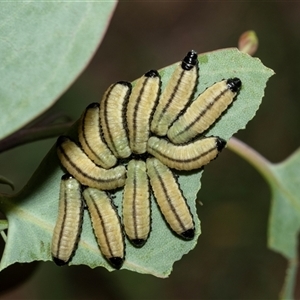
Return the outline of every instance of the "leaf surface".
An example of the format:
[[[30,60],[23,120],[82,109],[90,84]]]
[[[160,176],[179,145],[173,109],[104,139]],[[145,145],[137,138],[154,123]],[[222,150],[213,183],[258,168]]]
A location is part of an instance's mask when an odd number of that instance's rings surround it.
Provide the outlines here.
[[[270,169],[273,175],[271,182],[270,180],[272,193],[272,204],[269,222],[268,243],[271,249],[282,254],[289,261],[286,279],[282,293],[283,299],[292,299],[295,285],[298,265],[298,238],[300,227],[300,148],[283,162],[276,164],[270,164]]]
[[[0,85],[0,140],[22,127],[49,108],[55,101],[71,84],[89,62],[106,30],[108,22],[115,6],[115,1],[103,2],[84,1],[78,2],[62,2],[54,4],[50,1],[8,1],[0,3],[0,58],[1,62],[0,71],[1,80]]]
[[[35,260],[51,260],[50,250],[51,238],[57,214],[58,206],[59,183],[63,172],[60,167],[54,147],[44,160],[26,187],[17,195],[10,197],[1,196],[1,209],[5,212],[9,222],[8,239],[0,267],[2,269],[16,262],[29,262]],[[205,135],[217,135],[227,140],[237,131],[245,127],[248,121],[252,119],[260,105],[268,78],[272,75],[273,71],[265,67],[258,58],[253,58],[234,49],[225,49],[200,55],[200,81],[197,94],[212,84],[225,78],[238,77],[242,80],[242,88],[237,98],[229,109]],[[161,215],[153,198],[152,201],[152,229],[149,239],[143,248],[137,250],[126,241],[126,259],[123,268],[142,273],[146,273],[161,277],[166,277],[170,274],[173,264],[185,254],[195,247],[200,231],[200,222],[197,217],[195,200],[199,189],[202,171],[196,172],[177,172],[180,185],[187,200],[195,220],[196,236],[193,241],[184,241],[173,235]],[[103,266],[110,270],[113,270],[102,257],[95,241],[87,212],[85,212],[82,235],[76,253],[71,262],[73,265],[84,264],[92,267]],[[161,70],[163,85],[168,81],[174,69],[174,64]],[[121,216],[122,189],[116,193],[115,201]],[[74,127],[69,135],[76,135]]]

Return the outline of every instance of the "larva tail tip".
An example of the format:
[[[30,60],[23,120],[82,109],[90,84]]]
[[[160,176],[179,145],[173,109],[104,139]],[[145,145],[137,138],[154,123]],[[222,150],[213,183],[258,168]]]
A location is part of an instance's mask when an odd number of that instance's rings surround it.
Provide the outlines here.
[[[159,76],[159,73],[155,70],[148,70],[150,71],[146,72],[144,76],[147,77],[149,77],[154,78]]]
[[[227,80],[227,84],[229,88],[232,92],[236,93],[240,90],[242,83],[240,79],[238,78],[231,78]]]
[[[189,51],[182,61],[181,67],[185,70],[190,70],[198,63],[198,59],[197,52],[193,50]]]
[[[131,243],[136,247],[140,248],[146,243],[146,239],[133,239],[132,241],[131,239]]]
[[[226,141],[223,139],[219,137],[216,137],[216,146],[218,151],[221,152],[224,148],[226,145]]]
[[[120,269],[122,267],[124,260],[124,258],[120,257],[113,257],[109,258],[109,261],[114,268],[116,269]]]
[[[186,240],[192,240],[194,238],[195,234],[195,230],[196,229],[192,228],[187,230],[186,231],[181,233],[180,235]]]
[[[63,266],[67,264],[67,261],[65,261],[53,256],[52,258],[54,262],[57,266]]]

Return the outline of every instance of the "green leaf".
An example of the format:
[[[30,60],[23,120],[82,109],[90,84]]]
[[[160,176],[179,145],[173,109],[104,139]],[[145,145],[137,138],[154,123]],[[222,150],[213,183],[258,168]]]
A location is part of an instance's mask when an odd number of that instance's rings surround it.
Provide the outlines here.
[[[278,164],[271,164],[270,169],[273,175],[270,181],[272,192],[272,205],[269,223],[268,244],[271,249],[282,254],[287,259],[289,263],[285,284],[282,293],[283,299],[292,299],[296,280],[296,273],[298,265],[298,236],[300,228],[300,149],[299,149],[284,161]]]
[[[116,4],[115,0],[107,2],[84,1],[76,2],[67,1],[56,3],[49,1],[8,1],[0,3],[0,24],[1,32],[0,55],[1,64],[0,71],[1,80],[0,85],[0,140],[22,127],[50,107],[55,101],[71,84],[89,62],[106,30],[108,22]]]
[[[35,260],[51,260],[50,251],[51,238],[57,215],[59,186],[60,180],[63,173],[61,169],[54,149],[52,149],[42,163],[26,187],[17,195],[10,197],[2,196],[0,200],[1,208],[5,213],[9,222],[8,237],[0,268],[3,269],[15,262],[29,262]],[[243,81],[243,86],[237,99],[227,112],[222,117],[209,131],[207,135],[218,135],[226,139],[230,138],[235,132],[244,127],[253,116],[260,105],[266,83],[273,72],[262,64],[259,59],[253,58],[234,49],[226,49],[200,55],[200,83],[198,87],[198,93],[217,81],[231,77],[238,77]],[[137,250],[126,241],[126,259],[123,268],[160,277],[166,277],[170,274],[173,264],[185,254],[195,247],[200,231],[200,223],[197,217],[195,200],[199,189],[202,172],[176,172],[179,176],[179,182],[193,214],[196,228],[196,238],[191,241],[184,241],[173,235],[163,219],[154,200],[152,198],[152,229],[149,239],[143,248]],[[91,267],[103,266],[110,270],[113,270],[102,257],[95,241],[87,212],[85,212],[83,230],[77,251],[70,264],[85,264]],[[174,64],[160,71],[164,85],[168,81],[174,69]],[[115,201],[121,215],[122,190],[116,193]],[[76,135],[74,127],[69,135]]]

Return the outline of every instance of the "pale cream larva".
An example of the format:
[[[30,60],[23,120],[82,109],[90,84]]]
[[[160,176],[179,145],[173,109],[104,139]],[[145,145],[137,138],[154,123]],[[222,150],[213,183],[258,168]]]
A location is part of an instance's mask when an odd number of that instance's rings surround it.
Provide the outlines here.
[[[101,134],[100,120],[99,116],[100,112],[100,103],[92,103],[88,105],[81,117],[78,128],[78,135],[80,144],[83,150],[91,160],[95,162],[98,165],[106,169],[113,167],[117,162],[116,158],[106,144]]]
[[[66,170],[72,175],[82,184],[87,186],[96,188],[104,190],[111,190],[120,187],[124,186],[125,182],[126,174],[126,170],[124,166],[118,166],[107,170],[102,168],[98,166],[92,161],[88,157],[76,143],[66,136],[60,136],[57,141],[57,153],[61,163]]]
[[[177,182],[171,170],[157,159],[155,158],[148,158],[146,162],[147,166],[147,173],[150,179],[150,183],[156,200],[161,211],[166,221],[174,232],[183,238],[188,240],[193,239],[195,231],[193,217]]]
[[[128,163],[127,170],[127,176],[124,188],[123,199],[123,221],[125,232],[130,241],[137,247],[141,247],[145,244],[150,232],[150,195],[148,178],[146,172],[146,163],[142,160],[137,160],[133,159]]]
[[[139,78],[133,88],[128,102],[126,115],[129,137],[130,147],[133,153],[141,154],[146,152],[147,145],[147,141],[149,137],[150,127],[150,120],[153,114],[153,111],[157,103],[160,91],[161,84],[160,77],[157,71],[153,70],[149,70],[146,74]]]
[[[125,257],[125,247],[123,234],[121,225],[119,217],[113,203],[109,197],[106,192],[97,189],[91,188],[86,188],[83,192],[83,196],[87,205],[90,214],[91,220],[92,225],[97,242],[101,252],[104,256],[115,269],[120,269],[123,264]]]
[[[77,246],[81,231],[83,216],[83,209],[84,207],[81,195],[81,185],[75,178],[68,174],[62,176],[60,185],[59,204],[58,216],[54,230],[52,240],[51,252],[53,260],[59,266],[66,264],[70,261],[75,252]]]
[[[172,143],[179,144],[188,142],[198,135],[202,133],[216,122],[216,121],[232,102],[237,94],[241,87],[241,80],[237,78],[233,78],[216,83],[207,89],[195,99],[187,109],[172,125],[168,131],[167,135]]]
[[[164,136],[173,122],[177,117],[186,107],[192,99],[198,83],[198,63],[197,52],[193,51],[188,52],[182,62],[177,65],[170,79],[162,92],[151,123],[151,131],[158,136]]]
[[[175,145],[162,138],[152,136],[149,138],[148,143],[147,151],[152,155],[158,159],[164,164],[171,168],[179,170],[191,170],[198,169],[209,163],[209,162],[217,157],[221,150],[225,147],[226,143],[224,140],[218,137],[209,137],[194,141],[188,144],[182,145]]]
[[[126,158],[130,156],[131,152],[129,145],[129,140],[127,135],[126,124],[126,109],[128,100],[131,90],[131,84],[124,81],[120,81],[110,86],[104,95],[100,103],[100,123],[104,138],[108,146],[113,153],[117,158]]]

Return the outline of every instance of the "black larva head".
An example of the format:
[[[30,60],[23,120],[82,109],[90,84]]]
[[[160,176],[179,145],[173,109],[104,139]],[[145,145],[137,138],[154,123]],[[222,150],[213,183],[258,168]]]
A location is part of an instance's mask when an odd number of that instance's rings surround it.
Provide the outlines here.
[[[58,258],[57,258],[53,256],[52,258],[53,260],[57,266],[63,266],[67,264],[67,262]]]
[[[122,267],[124,260],[124,258],[118,257],[113,257],[109,258],[109,261],[114,268],[116,269],[120,269]]]
[[[66,174],[62,175],[61,180],[68,180],[74,178],[71,174],[67,173],[64,173]]]
[[[226,145],[226,141],[223,139],[219,137],[217,137],[216,140],[216,146],[218,151],[221,152],[224,148]]]
[[[228,88],[233,92],[235,93],[239,91],[241,87],[242,82],[241,81],[239,78],[232,78],[228,79],[226,83],[227,83]]]
[[[189,229],[184,232],[181,233],[181,236],[186,240],[192,240],[194,237],[195,233],[195,229],[193,228],[191,229]]]
[[[196,65],[198,61],[197,54],[198,53],[193,50],[189,51],[183,60],[181,66],[184,70],[190,70]]]
[[[132,241],[131,239],[132,244],[136,247],[140,248],[141,247],[145,244],[146,240],[147,239],[133,239]]]
[[[69,137],[65,136],[59,136],[56,143],[57,145],[58,146],[59,146],[63,143],[67,141],[69,141]]]
[[[124,81],[120,81],[115,84],[118,84],[123,85],[131,89],[132,86],[130,82]]]
[[[98,108],[100,107],[100,103],[95,102],[90,104],[87,106],[87,109]]]
[[[147,77],[153,77],[151,78],[158,77],[159,76],[158,72],[155,70],[151,70],[147,72],[147,74],[146,72],[144,76]]]

